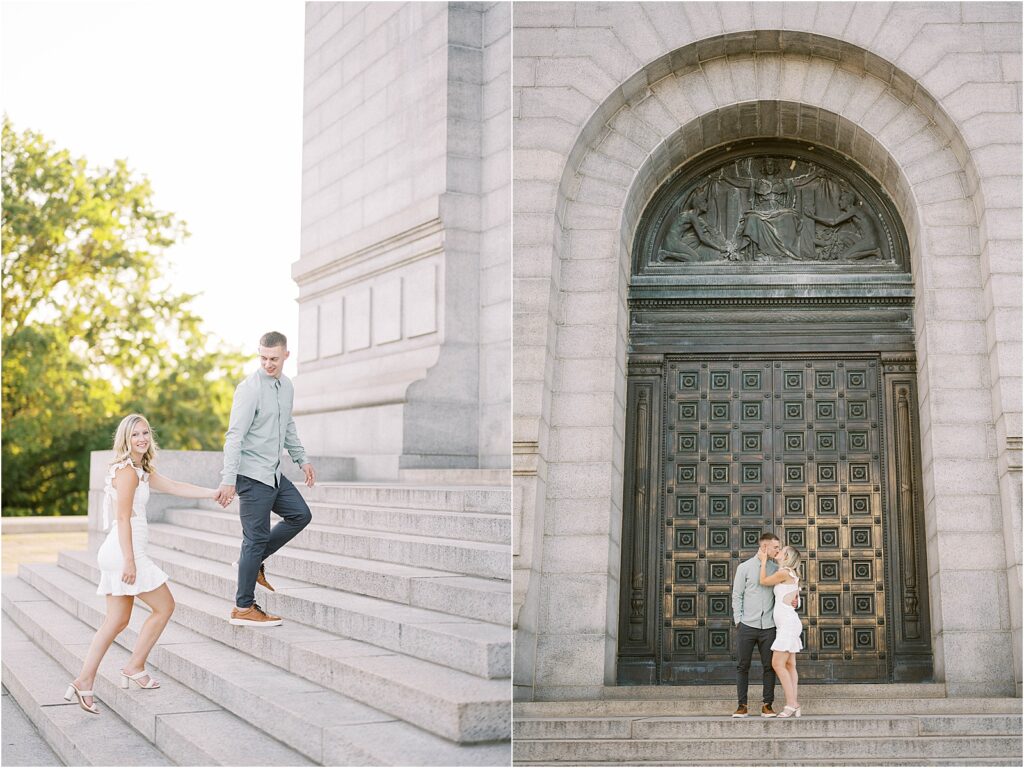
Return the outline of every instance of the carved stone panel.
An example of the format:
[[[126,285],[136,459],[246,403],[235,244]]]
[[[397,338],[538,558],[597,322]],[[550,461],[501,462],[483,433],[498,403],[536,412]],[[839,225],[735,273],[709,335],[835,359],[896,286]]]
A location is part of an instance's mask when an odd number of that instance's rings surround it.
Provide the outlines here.
[[[877,184],[863,173],[821,148],[790,142],[750,142],[726,152],[717,151],[710,160],[698,160],[683,168],[658,191],[638,232],[635,271],[641,275],[699,271],[705,267],[760,271],[766,266],[789,264],[820,271],[858,267],[860,271],[904,271],[906,259],[901,230],[895,223],[893,206]]]

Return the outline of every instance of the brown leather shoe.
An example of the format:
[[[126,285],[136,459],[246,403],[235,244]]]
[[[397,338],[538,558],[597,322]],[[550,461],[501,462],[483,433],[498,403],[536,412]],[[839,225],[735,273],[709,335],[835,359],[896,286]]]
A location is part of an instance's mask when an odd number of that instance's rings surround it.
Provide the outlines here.
[[[776,717],[777,713],[773,710],[771,704],[763,704],[761,712],[761,716],[764,718],[769,718]]]
[[[748,710],[747,705],[742,705],[741,703],[731,717],[736,718],[742,718],[748,716]]]
[[[265,575],[265,571],[264,564],[261,564],[258,572],[256,581],[257,583],[270,591],[276,591],[270,584],[267,580]]]
[[[279,626],[284,622],[280,617],[271,615],[262,610],[258,604],[254,603],[246,609],[233,608],[229,622],[231,625],[241,625],[266,627]]]

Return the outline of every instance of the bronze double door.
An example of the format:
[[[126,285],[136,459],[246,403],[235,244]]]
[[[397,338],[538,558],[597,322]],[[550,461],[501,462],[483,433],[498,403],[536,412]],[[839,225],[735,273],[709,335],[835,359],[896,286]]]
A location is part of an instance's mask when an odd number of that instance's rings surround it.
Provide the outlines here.
[[[625,601],[620,646],[620,683],[733,683],[736,672],[732,582],[738,565],[755,554],[762,531],[771,531],[801,551],[803,651],[799,661],[802,682],[879,682],[928,678],[931,656],[924,615],[922,537],[915,527],[915,501],[894,486],[913,486],[913,366],[885,366],[878,355],[796,357],[752,356],[746,357],[663,357],[658,375],[630,381],[631,407],[640,406],[630,420],[633,442],[653,441],[650,453],[628,450],[627,460],[652,463],[649,471],[626,480],[635,488],[651,479],[650,499],[630,493],[625,501],[627,524],[639,523],[624,540],[633,599]],[[631,639],[641,640],[640,614],[648,612],[638,587],[637,565],[646,555],[659,583],[653,607],[646,679],[638,672],[642,659],[630,652]],[[651,513],[643,524],[645,503]]]

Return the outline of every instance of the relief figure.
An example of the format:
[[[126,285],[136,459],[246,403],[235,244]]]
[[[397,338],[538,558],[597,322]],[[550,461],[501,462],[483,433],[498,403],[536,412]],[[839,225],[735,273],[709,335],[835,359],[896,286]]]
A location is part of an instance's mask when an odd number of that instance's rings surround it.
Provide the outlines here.
[[[796,207],[797,189],[810,183],[818,177],[818,169],[811,164],[809,172],[800,176],[787,178],[780,175],[777,162],[772,157],[762,160],[763,177],[729,177],[721,170],[718,178],[732,186],[748,191],[749,207],[738,221],[735,239],[740,242],[749,242],[752,246],[752,261],[801,261],[812,260],[814,256],[801,254],[800,243],[802,218]]]
[[[839,214],[835,217],[818,216],[813,210],[805,209],[804,214],[819,224],[825,225],[826,229],[815,236],[814,240],[821,260],[856,260],[882,257],[874,222],[871,217],[862,209],[862,204],[851,189],[844,187],[839,196]]]
[[[683,205],[669,227],[658,253],[659,262],[672,261],[685,262],[720,261],[732,251],[730,245],[718,230],[711,226],[706,217],[709,205],[707,187],[694,190],[687,203]]]

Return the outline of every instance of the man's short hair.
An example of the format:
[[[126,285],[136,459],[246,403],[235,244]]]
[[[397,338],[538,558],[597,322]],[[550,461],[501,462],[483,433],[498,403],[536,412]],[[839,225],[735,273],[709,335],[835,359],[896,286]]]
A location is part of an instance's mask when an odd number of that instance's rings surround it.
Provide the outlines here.
[[[764,542],[773,540],[780,541],[779,537],[775,534],[770,532],[763,532],[759,538],[759,544]]]
[[[260,346],[269,348],[281,346],[287,349],[287,340],[285,335],[275,331],[265,333],[260,339]]]

